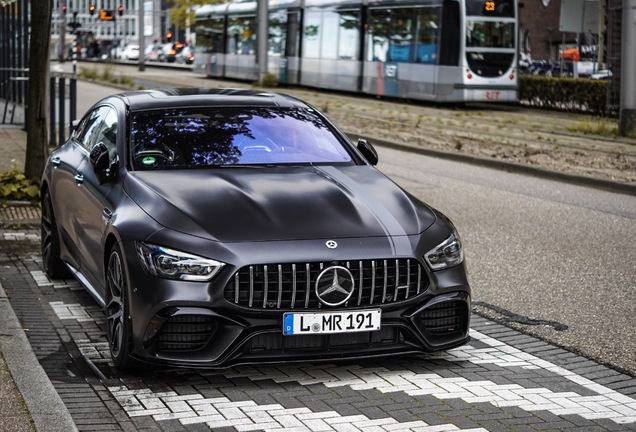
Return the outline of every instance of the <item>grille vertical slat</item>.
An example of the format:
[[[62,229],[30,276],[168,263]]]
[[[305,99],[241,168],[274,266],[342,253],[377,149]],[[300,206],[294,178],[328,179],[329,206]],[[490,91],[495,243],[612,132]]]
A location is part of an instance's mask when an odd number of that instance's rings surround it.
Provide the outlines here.
[[[372,261],[372,272],[371,279],[372,283],[371,290],[371,294],[369,304],[373,304],[373,300],[375,295],[376,282],[375,284],[376,278],[376,265],[375,261]]]
[[[264,280],[263,301],[263,309],[267,309],[267,304],[269,285],[269,280],[268,267],[266,264],[263,271],[264,275]]]
[[[308,263],[306,264],[305,273],[306,286],[305,289],[305,309],[309,308],[310,292],[311,283],[310,270],[310,264]]]
[[[358,282],[359,280],[358,292],[358,300],[357,304],[358,306],[362,304],[363,285],[364,281],[364,275],[363,262],[359,260],[358,264],[359,268],[359,275]]]
[[[297,281],[296,264],[292,264],[292,291],[291,306],[292,310],[295,306],[297,291]]]
[[[326,268],[332,266],[345,266],[354,278],[354,289],[357,290],[349,300],[348,306],[355,307],[366,305],[370,306],[404,301],[424,292],[428,286],[428,279],[419,262],[413,259],[364,260],[345,262],[328,262],[250,265],[239,270],[230,280],[225,289],[225,298],[232,303],[245,307],[263,309],[314,309],[325,307],[319,301],[315,293],[315,283],[320,273]]]
[[[384,303],[386,299],[386,296],[388,284],[388,277],[387,260],[383,260],[383,288],[382,303]]]
[[[253,266],[250,266],[249,269],[250,276],[249,281],[250,286],[249,291],[249,305],[250,309],[253,305],[254,297],[254,271]]]
[[[393,298],[396,299],[398,298],[398,289],[400,285],[399,280],[400,282],[399,262],[396,258],[395,263],[395,287],[394,294]]]
[[[234,282],[236,287],[235,294],[235,303],[239,304],[240,294],[240,273],[237,272],[234,277]]]
[[[281,308],[283,285],[283,278],[282,265],[278,264],[278,293],[277,304],[277,308]]]

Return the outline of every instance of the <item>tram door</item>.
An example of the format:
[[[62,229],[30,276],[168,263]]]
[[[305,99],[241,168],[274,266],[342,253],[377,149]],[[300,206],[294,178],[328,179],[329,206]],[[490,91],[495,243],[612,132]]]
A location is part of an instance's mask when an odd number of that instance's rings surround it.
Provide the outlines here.
[[[284,55],[281,59],[279,71],[279,80],[281,83],[294,85],[300,82],[299,76],[300,72],[300,55],[299,51],[300,43],[300,11],[290,11],[287,16],[287,26],[285,50]]]

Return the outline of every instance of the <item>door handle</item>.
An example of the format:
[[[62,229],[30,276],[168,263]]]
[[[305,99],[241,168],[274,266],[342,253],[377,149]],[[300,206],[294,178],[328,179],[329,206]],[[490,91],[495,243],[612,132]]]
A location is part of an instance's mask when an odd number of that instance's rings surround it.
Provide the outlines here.
[[[112,211],[107,208],[104,208],[103,211],[103,216],[106,220],[110,220],[112,217]]]
[[[60,157],[54,156],[56,157],[51,157],[50,162],[56,167],[60,165],[61,164],[61,160]]]
[[[74,177],[75,180],[78,185],[83,183],[84,179],[83,174],[79,173],[77,173]]]

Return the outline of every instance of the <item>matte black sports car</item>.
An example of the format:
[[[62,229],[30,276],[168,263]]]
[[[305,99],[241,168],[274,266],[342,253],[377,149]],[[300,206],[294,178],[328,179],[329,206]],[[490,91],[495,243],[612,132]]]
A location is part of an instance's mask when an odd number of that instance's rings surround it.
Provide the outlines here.
[[[47,274],[54,279],[70,271],[106,310],[107,335],[114,364],[121,368],[137,367],[144,362],[195,367],[211,367],[248,362],[334,359],[444,350],[468,342],[470,296],[460,239],[448,218],[408,194],[376,169],[377,153],[364,139],[354,145],[314,108],[296,98],[259,91],[219,89],[150,90],[112,96],[97,103],[79,122],[69,141],[51,153],[42,180],[42,257]]]

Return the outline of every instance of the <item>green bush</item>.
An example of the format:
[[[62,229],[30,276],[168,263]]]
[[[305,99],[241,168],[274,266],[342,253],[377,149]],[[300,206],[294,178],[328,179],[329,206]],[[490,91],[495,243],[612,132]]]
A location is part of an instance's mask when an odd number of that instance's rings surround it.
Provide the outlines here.
[[[5,173],[0,173],[0,202],[5,202],[11,200],[22,201],[39,202],[40,192],[39,182],[28,179],[22,173],[17,170],[15,165],[11,165],[10,170]]]
[[[571,78],[560,78],[531,75],[520,75],[519,80],[519,100],[522,104],[536,107],[576,112],[582,112],[595,115],[608,115],[607,92],[608,81]]]

